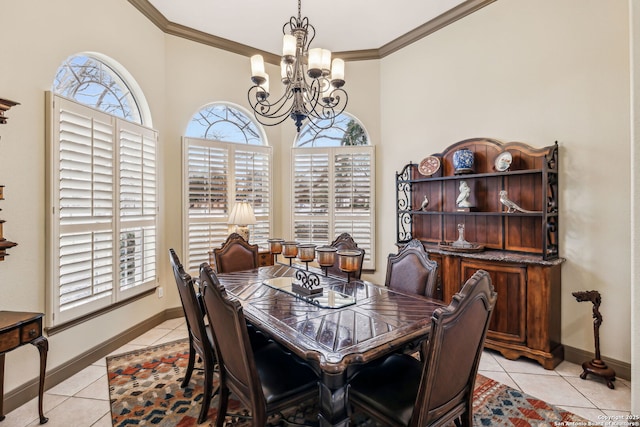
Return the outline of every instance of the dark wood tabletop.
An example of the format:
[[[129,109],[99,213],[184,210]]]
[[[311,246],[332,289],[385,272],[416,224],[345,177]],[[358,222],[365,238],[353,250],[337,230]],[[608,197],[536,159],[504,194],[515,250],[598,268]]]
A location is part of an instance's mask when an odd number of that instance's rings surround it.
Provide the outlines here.
[[[348,282],[344,279],[331,276],[326,277],[318,270],[320,285],[327,290],[332,290],[355,297],[355,303],[341,308],[324,308],[286,292],[268,286],[264,283],[272,278],[293,276],[297,270],[287,265],[278,264],[257,269],[217,275],[220,281],[228,291],[242,303],[246,319],[272,338],[314,366],[321,376],[320,389],[320,426],[348,426],[346,386],[349,376],[357,367],[427,338],[429,333],[431,315],[436,308],[443,305],[441,301],[420,296],[400,293],[365,281],[355,280]]]

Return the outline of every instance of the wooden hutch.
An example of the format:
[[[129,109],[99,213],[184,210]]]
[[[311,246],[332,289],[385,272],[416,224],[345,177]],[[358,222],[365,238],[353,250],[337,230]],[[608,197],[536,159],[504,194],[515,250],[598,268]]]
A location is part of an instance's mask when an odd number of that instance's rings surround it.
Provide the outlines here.
[[[17,245],[17,243],[7,240],[4,236],[3,225],[5,222],[4,220],[0,220],[0,261],[4,260],[6,256],[8,256],[7,250]],[[4,113],[14,106],[19,105],[19,103],[5,99],[0,98],[0,124],[7,124],[8,118]],[[0,201],[4,199],[4,185],[0,185]]]
[[[524,356],[537,361],[547,369],[552,369],[564,359],[564,349],[560,342],[561,314],[561,265],[564,260],[558,256],[558,144],[538,149],[519,142],[504,143],[488,138],[473,138],[453,144],[440,153],[428,157],[419,164],[408,163],[396,177],[397,217],[397,243],[399,247],[413,238],[420,240],[432,259],[438,262],[438,296],[447,303],[466,280],[478,269],[486,270],[490,275],[498,296],[485,345],[512,360]],[[473,153],[473,168],[465,174],[455,172],[453,159],[455,151],[467,148]],[[470,186],[469,208],[459,208],[457,200],[462,179]],[[451,244],[459,238],[459,223],[464,226],[464,240],[473,244],[471,248],[455,247]],[[501,190],[506,190],[506,196],[521,209],[509,211],[501,201]]]

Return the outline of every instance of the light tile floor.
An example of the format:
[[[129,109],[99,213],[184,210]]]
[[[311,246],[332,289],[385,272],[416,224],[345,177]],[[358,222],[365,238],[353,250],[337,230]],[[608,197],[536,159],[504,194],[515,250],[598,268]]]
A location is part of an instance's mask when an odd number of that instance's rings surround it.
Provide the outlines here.
[[[604,420],[612,420],[614,416],[628,416],[630,409],[631,390],[629,381],[617,379],[614,390],[610,390],[601,379],[590,377],[586,380],[580,380],[581,366],[564,361],[553,371],[545,370],[535,362],[524,359],[511,361],[494,352],[485,351],[479,369],[480,373],[486,376],[550,403],[566,409],[591,421],[596,425],[605,424]],[[46,391],[44,398],[44,411],[49,420],[47,427],[111,427],[107,377],[106,376],[106,360],[102,358],[67,380]],[[165,322],[128,343],[112,354],[117,354],[187,337],[186,326],[183,319],[173,319]],[[37,404],[37,397],[8,414],[0,427],[32,427],[39,426]]]

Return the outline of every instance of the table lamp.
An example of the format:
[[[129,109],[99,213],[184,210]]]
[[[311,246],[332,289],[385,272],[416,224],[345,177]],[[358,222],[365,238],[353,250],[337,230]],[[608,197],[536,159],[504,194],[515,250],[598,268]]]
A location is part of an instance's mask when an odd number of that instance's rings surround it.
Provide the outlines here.
[[[249,239],[249,230],[248,225],[252,225],[257,223],[253,210],[249,202],[245,201],[237,201],[234,205],[229,216],[228,224],[236,226],[235,232],[242,236],[248,243]]]

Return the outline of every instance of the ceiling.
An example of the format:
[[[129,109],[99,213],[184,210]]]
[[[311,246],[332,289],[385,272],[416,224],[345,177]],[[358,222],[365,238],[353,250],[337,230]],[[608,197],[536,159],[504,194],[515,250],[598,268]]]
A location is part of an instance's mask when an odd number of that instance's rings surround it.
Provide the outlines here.
[[[309,18],[317,33],[312,45],[344,53],[343,59],[367,59],[381,57],[434,31],[480,8],[495,0],[412,0],[388,1],[354,0],[302,0],[301,15]],[[166,32],[186,37],[241,53],[257,50],[272,54],[274,59],[281,55],[282,27],[293,16],[298,16],[298,4],[296,0],[128,0]]]

